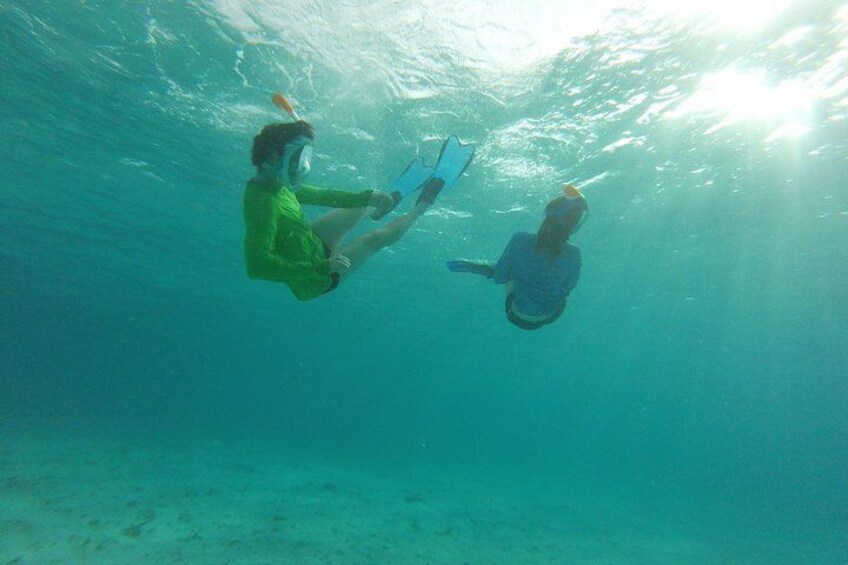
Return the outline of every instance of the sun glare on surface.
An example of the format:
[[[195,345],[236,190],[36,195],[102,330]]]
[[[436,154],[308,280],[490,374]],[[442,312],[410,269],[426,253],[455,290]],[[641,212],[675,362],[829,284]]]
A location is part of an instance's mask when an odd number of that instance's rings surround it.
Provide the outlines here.
[[[747,32],[757,30],[785,12],[788,7],[803,0],[600,0],[586,3],[575,0],[526,0],[519,2],[508,0],[473,1],[455,6],[448,0],[430,0],[439,4],[447,2],[452,7],[443,11],[450,22],[463,21],[465,27],[476,30],[476,43],[469,45],[468,50],[482,49],[480,59],[494,62],[497,68],[520,68],[546,57],[557,54],[573,43],[576,38],[587,36],[599,30],[607,30],[609,15],[618,8],[640,8],[646,18],[669,16],[678,20],[703,22],[716,29]]]
[[[669,118],[678,118],[693,114],[717,115],[723,118],[708,130],[708,134],[743,120],[758,120],[782,123],[795,122],[809,115],[815,96],[811,89],[798,80],[788,80],[775,84],[768,84],[764,71],[745,71],[738,69],[727,69],[722,71],[706,75],[702,79],[698,91],[676,109],[665,115]],[[802,132],[797,126],[793,131]]]
[[[650,0],[647,4],[651,7],[666,12],[684,19],[703,17],[714,20],[720,26],[731,29],[740,30],[753,30],[767,23],[782,13],[793,2],[789,0]]]

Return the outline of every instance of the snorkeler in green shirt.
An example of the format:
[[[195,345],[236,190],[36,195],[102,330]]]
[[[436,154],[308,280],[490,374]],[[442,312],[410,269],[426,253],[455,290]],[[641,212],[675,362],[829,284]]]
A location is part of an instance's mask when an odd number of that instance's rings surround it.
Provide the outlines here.
[[[445,184],[442,179],[422,178],[421,194],[412,210],[380,228],[368,232],[346,242],[342,239],[366,215],[369,206],[375,208],[372,217],[380,217],[398,203],[398,199],[384,192],[371,190],[356,193],[320,188],[302,183],[310,170],[315,130],[309,123],[298,119],[293,123],[279,123],[268,125],[253,139],[252,161],[257,173],[247,184],[244,196],[244,216],[246,227],[244,246],[247,275],[253,279],[264,279],[286,283],[299,300],[310,300],[334,289],[379,250],[399,241],[419,217],[430,207]],[[300,207],[304,204],[331,207],[335,209],[309,223]]]

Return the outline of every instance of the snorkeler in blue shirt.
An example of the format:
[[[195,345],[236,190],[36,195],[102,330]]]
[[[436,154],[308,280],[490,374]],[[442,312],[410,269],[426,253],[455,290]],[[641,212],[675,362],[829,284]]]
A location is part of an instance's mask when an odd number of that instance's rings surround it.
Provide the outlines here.
[[[567,241],[581,225],[588,211],[586,199],[578,189],[566,184],[563,195],[549,202],[545,209],[545,218],[537,234],[522,232],[514,234],[496,265],[457,260],[446,263],[452,272],[467,272],[495,279],[495,284],[506,284],[505,310],[508,319],[517,326],[526,330],[534,330],[555,322],[564,311],[569,293],[574,289],[578,281],[582,264],[580,249]]]

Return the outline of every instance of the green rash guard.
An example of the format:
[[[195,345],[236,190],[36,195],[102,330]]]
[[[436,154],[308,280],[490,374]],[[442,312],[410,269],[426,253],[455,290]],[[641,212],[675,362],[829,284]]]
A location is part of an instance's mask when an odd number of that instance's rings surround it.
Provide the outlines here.
[[[356,193],[321,188],[303,184],[296,193],[283,183],[273,186],[250,180],[246,186],[243,205],[246,228],[244,247],[247,276],[251,278],[285,282],[299,300],[310,300],[325,292],[331,285],[332,281],[323,242],[313,230],[304,215],[301,204],[325,206],[340,208],[354,208],[368,206],[373,190]]]

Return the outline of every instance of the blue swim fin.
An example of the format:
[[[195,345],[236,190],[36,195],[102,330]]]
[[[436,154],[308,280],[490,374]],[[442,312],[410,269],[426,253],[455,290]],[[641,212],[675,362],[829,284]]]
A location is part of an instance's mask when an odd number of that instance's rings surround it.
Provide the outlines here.
[[[390,186],[390,194],[393,199],[393,204],[389,209],[379,211],[371,216],[373,220],[379,220],[394,209],[401,201],[405,197],[420,189],[427,187],[427,194],[422,193],[419,201],[433,202],[442,188],[452,186],[467,168],[473,157],[475,150],[474,145],[462,145],[456,135],[451,135],[445,141],[440,151],[438,163],[435,168],[427,166],[420,157],[413,158],[401,174]]]
[[[373,220],[379,220],[394,209],[401,201],[404,197],[414,192],[423,186],[430,178],[434,174],[434,169],[426,165],[421,157],[417,157],[412,159],[404,170],[397,179],[390,184],[390,194],[393,199],[393,203],[391,207],[387,209],[379,211],[371,216]]]
[[[451,260],[446,262],[446,266],[451,272],[462,273],[469,273],[491,278],[494,276],[494,267],[488,264],[474,262],[463,260]]]
[[[441,190],[455,184],[468,167],[475,153],[475,147],[469,144],[465,145],[461,143],[456,135],[451,135],[445,141],[441,149],[438,162],[432,176],[422,188],[422,192],[417,202],[427,202],[432,204]]]

